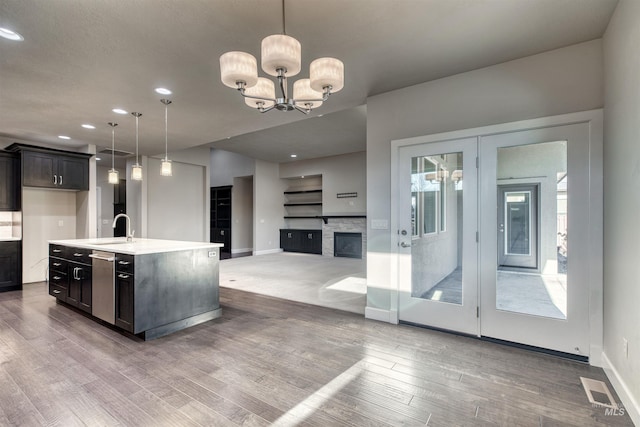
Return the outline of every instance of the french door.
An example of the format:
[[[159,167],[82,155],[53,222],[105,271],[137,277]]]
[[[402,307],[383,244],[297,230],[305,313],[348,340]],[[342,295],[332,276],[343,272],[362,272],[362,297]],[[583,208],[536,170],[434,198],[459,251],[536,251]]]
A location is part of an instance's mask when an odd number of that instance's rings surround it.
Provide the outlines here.
[[[566,125],[404,146],[398,148],[397,162],[398,288],[398,317],[401,321],[524,344],[589,357],[589,298],[590,228],[591,204],[593,183],[590,173],[589,123]]]
[[[477,171],[476,167],[477,147],[476,137],[400,148],[398,181],[401,189],[399,193],[399,228],[398,241],[400,286],[399,293],[399,320],[472,334],[478,334],[477,315],[477,223]]]

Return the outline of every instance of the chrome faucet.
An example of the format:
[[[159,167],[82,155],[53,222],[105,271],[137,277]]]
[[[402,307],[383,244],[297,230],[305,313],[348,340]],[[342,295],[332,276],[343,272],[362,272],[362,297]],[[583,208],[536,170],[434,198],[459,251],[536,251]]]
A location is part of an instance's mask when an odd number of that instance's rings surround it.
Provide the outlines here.
[[[122,217],[126,218],[127,230],[126,237],[126,241],[128,242],[132,242],[135,231],[131,232],[131,221],[129,216],[125,214],[121,213],[117,215],[116,215],[113,222],[112,226],[115,230],[117,220]]]

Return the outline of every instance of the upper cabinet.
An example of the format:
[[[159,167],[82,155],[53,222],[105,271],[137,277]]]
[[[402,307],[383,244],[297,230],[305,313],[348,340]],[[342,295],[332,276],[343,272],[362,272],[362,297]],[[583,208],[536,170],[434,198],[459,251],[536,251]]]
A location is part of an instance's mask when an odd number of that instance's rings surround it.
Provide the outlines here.
[[[19,158],[15,155],[11,153],[0,152],[0,211],[20,211],[20,173],[19,175],[20,167]]]
[[[85,191],[89,190],[89,162],[90,154],[78,153],[47,149],[20,144],[13,144],[6,149],[22,152],[22,185],[26,187],[54,188],[68,190]]]

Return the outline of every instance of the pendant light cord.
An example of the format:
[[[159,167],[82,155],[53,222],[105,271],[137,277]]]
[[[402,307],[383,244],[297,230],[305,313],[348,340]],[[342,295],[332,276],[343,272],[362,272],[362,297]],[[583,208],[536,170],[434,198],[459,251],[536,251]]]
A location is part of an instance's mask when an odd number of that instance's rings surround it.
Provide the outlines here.
[[[282,13],[283,31],[283,35],[286,35],[286,29],[285,12],[285,0],[282,0]]]
[[[168,128],[167,124],[168,120],[168,104],[165,104],[165,160],[169,159],[168,158]]]
[[[114,166],[115,162],[114,157],[115,159],[115,153],[114,155],[115,147],[115,127],[112,127],[112,170],[116,169],[115,168]]]

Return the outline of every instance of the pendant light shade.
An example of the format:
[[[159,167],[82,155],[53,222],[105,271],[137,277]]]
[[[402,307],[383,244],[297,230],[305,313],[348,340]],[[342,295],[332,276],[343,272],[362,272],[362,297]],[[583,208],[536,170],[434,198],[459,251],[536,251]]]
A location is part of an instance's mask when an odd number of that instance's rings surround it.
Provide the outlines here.
[[[300,79],[295,82],[293,88],[293,96],[296,103],[306,108],[315,108],[321,106],[323,102],[322,99],[322,93],[315,90],[310,86],[310,79]]]
[[[263,108],[268,108],[274,105],[275,91],[275,87],[274,82],[266,78],[260,77],[256,85],[250,88],[246,89],[245,93],[251,97],[245,97],[245,102],[249,107],[258,108],[261,102]],[[267,100],[258,98],[268,98]]]
[[[232,51],[224,54],[220,56],[221,80],[225,85],[234,89],[238,87],[238,83],[241,82],[248,88],[255,86],[258,81],[257,66],[256,58],[252,55],[244,52]]]
[[[311,62],[310,67],[310,72],[311,88],[319,92],[324,92],[325,88],[330,87],[332,93],[340,91],[344,86],[344,64],[338,59],[326,57],[317,59]]]
[[[172,164],[168,157],[168,105],[172,103],[172,101],[167,99],[163,99],[159,100],[165,105],[165,158],[161,162],[161,176],[172,176]]]
[[[272,76],[278,76],[278,69],[283,69],[288,77],[296,76],[301,71],[301,45],[295,38],[282,34],[277,34],[266,37],[262,40],[261,49],[261,65],[264,72]]]
[[[112,160],[112,168],[108,172],[108,184],[119,184],[119,176],[118,171],[114,168],[115,158],[114,160],[115,154],[115,127],[119,124],[112,122],[107,123],[112,129],[112,154],[111,152]]]
[[[143,179],[142,170],[142,166],[138,162],[139,135],[139,118],[143,114],[136,112],[131,113],[136,119],[136,164],[132,166],[131,177],[132,180],[140,181]]]

